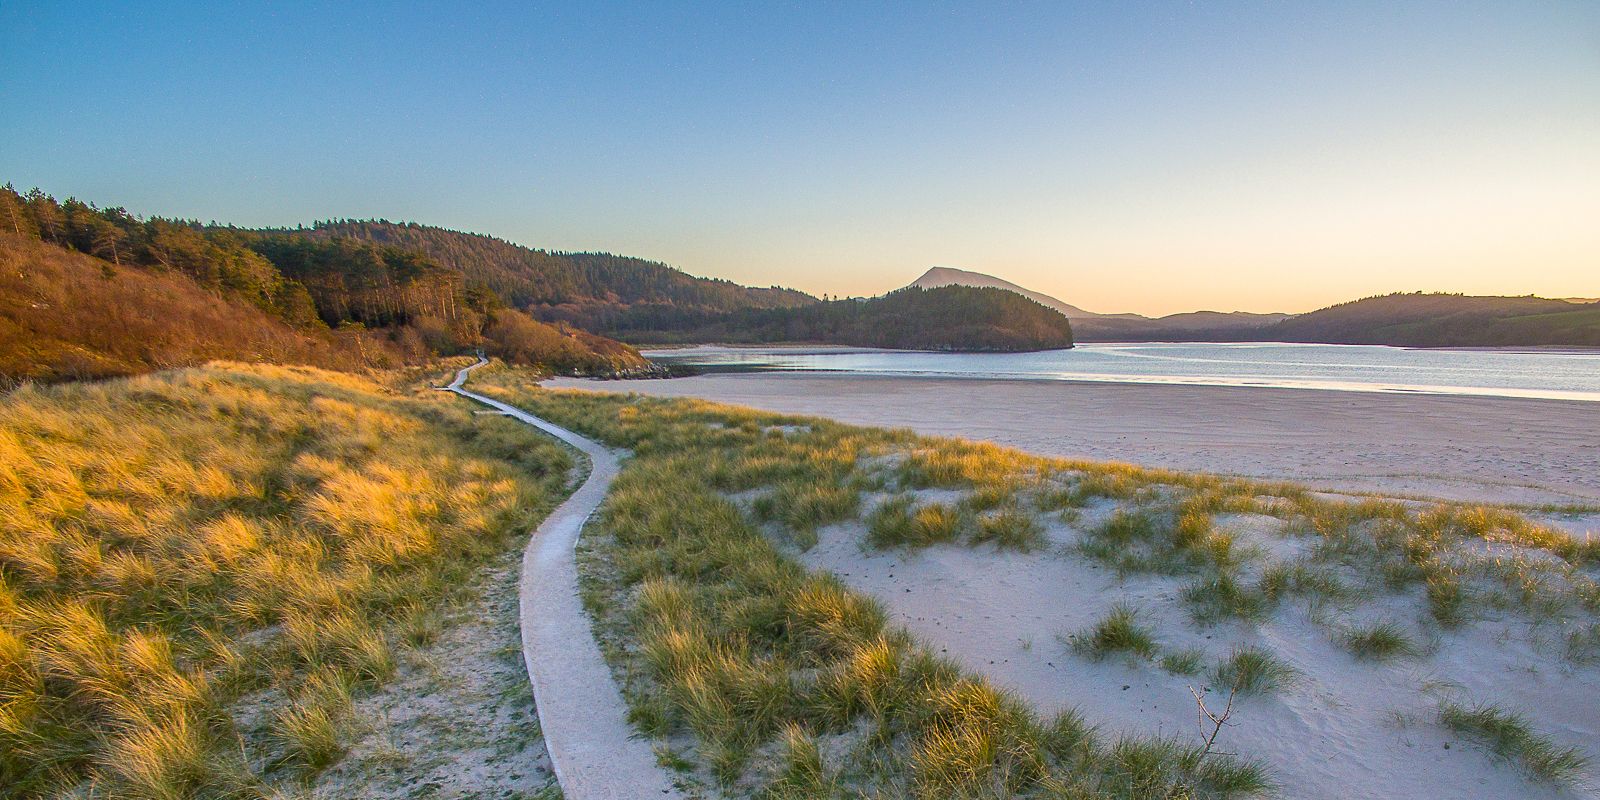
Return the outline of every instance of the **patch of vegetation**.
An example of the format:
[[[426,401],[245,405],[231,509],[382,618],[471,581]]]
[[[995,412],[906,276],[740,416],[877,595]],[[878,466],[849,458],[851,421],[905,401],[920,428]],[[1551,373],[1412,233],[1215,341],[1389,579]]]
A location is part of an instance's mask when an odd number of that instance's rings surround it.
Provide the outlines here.
[[[1088,531],[1078,547],[1083,554],[1107,564],[1123,575],[1143,573],[1165,575],[1177,575],[1204,572],[1226,574],[1235,570],[1249,555],[1235,547],[1233,534],[1214,528],[1208,503],[1214,502],[1215,493],[1200,490],[1182,502],[1137,505],[1131,510],[1119,509],[1104,523]]]
[[[1439,711],[1440,722],[1449,729],[1474,740],[1499,757],[1518,765],[1535,778],[1556,783],[1569,783],[1578,777],[1587,766],[1588,760],[1577,748],[1563,748],[1548,737],[1535,732],[1524,716],[1492,705],[1476,705],[1470,706],[1448,701],[1441,704]]]
[[[1386,661],[1415,656],[1421,651],[1400,626],[1393,623],[1385,622],[1361,627],[1353,627],[1342,632],[1338,637],[1341,644],[1358,659],[1373,661]]]
[[[1568,633],[1566,640],[1566,657],[1574,662],[1583,663],[1592,663],[1600,661],[1600,622],[1591,622],[1580,626]]]
[[[1206,658],[1204,650],[1197,648],[1186,648],[1178,650],[1166,652],[1162,654],[1159,662],[1161,667],[1169,673],[1184,675],[1197,675],[1204,671]]]
[[[1046,541],[1043,529],[1032,513],[1013,506],[978,518],[976,530],[972,537],[974,543],[992,542],[998,548],[1019,550],[1025,552],[1042,547]]]
[[[899,547],[923,547],[935,544],[956,542],[960,537],[965,517],[954,507],[940,503],[916,504],[912,495],[897,495],[878,504],[868,516],[868,543],[874,547],[884,549]]]
[[[1214,668],[1212,674],[1213,679],[1218,685],[1235,689],[1241,694],[1270,694],[1289,688],[1299,679],[1299,672],[1267,649],[1255,646],[1238,646]]]
[[[449,602],[479,565],[508,549],[563,493],[571,458],[525,425],[478,416],[434,391],[410,395],[368,379],[309,369],[220,365],[95,384],[22,387],[0,398],[0,598],[0,786],[16,796],[51,796],[81,789],[105,797],[257,797],[289,778],[300,780],[337,759],[344,745],[350,698],[385,683],[395,672],[394,647],[420,624],[417,611]],[[260,731],[235,722],[235,703],[248,695],[268,700]]]
[[[1273,596],[1252,587],[1243,585],[1230,573],[1224,572],[1209,578],[1198,579],[1186,585],[1180,595],[1189,608],[1191,616],[1199,623],[1210,624],[1229,619],[1252,621],[1264,618],[1274,607]]]
[[[1304,560],[1298,560],[1291,563],[1274,563],[1263,570],[1259,584],[1259,593],[1269,600],[1291,597],[1307,598],[1314,603],[1343,601],[1353,597],[1355,593],[1343,583],[1332,569],[1317,566]]]
[[[1125,654],[1147,659],[1154,657],[1158,649],[1153,629],[1138,622],[1138,610],[1129,605],[1118,603],[1102,618],[1087,629],[1068,638],[1074,650],[1098,661],[1116,654]]]
[[[813,531],[820,526],[854,517],[860,508],[860,492],[856,487],[847,483],[825,483],[793,478],[778,484],[774,489],[758,497],[752,508],[761,519],[781,522],[792,531],[804,533]]]

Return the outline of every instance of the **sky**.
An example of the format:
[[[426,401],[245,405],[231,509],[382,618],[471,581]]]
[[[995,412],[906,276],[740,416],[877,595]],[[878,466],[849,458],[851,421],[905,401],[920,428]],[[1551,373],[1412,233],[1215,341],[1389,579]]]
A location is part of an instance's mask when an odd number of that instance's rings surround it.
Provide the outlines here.
[[[339,217],[408,220],[485,233],[543,249],[608,251],[665,261],[695,274],[837,295],[873,295],[908,283],[933,265],[985,271],[1094,311],[1161,314],[1200,309],[1296,312],[1392,290],[1600,297],[1600,2],[831,3],[393,4],[30,2],[0,1],[0,181],[137,212],[265,227]]]

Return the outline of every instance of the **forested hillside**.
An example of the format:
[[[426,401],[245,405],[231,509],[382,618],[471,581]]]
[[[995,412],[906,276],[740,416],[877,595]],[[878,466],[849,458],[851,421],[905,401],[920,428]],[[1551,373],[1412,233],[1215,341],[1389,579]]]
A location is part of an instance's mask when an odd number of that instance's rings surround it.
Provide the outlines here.
[[[398,364],[403,359],[397,350],[371,332],[336,333],[324,327],[291,325],[282,317],[251,304],[228,299],[201,287],[184,275],[123,266],[10,232],[0,233],[0,389],[19,380],[53,381],[127,375],[220,359],[317,365],[341,369]]]
[[[21,196],[8,185],[0,190],[0,253],[7,270],[0,282],[0,382],[126,375],[220,358],[301,363],[339,368],[394,366],[479,346],[510,361],[576,374],[635,374],[654,369],[631,347],[564,326],[538,322],[419,251],[357,239],[320,238],[202,226],[192,221],[135,217],[121,208],[100,208],[71,199],[61,202],[36,190]]]
[[[1469,346],[1600,346],[1600,304],[1575,304],[1567,301],[1529,296],[1505,297],[1418,293],[1372,297],[1319,310],[1250,332],[1249,339],[1258,340],[1434,347]]]
[[[719,314],[693,313],[656,308],[642,309],[601,319],[602,331],[631,341],[661,343],[712,342],[743,343],[806,342],[906,349],[976,351],[1028,351],[1072,347],[1072,326],[1064,315],[1018,294],[1003,289],[948,286],[931,289],[908,287],[877,298],[837,300],[793,308],[761,309]]]
[[[565,321],[587,327],[592,315],[608,310],[643,305],[658,305],[687,310],[721,312],[752,308],[796,307],[817,302],[813,297],[791,289],[745,287],[725,280],[700,278],[658,262],[606,253],[558,253],[524,247],[493,237],[416,224],[381,221],[337,221],[319,223],[309,229],[286,230],[277,232],[314,239],[353,239],[400,247],[425,254],[438,263],[461,273],[470,283],[488,288],[514,307],[530,310],[542,318]]]

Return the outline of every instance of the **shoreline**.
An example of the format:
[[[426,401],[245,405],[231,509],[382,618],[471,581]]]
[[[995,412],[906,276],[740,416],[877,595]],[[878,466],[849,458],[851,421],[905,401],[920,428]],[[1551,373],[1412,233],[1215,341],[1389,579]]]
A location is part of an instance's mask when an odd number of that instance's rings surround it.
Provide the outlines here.
[[[672,380],[593,381],[565,378],[548,381],[550,387],[698,398],[778,412],[826,417],[853,424],[910,428],[920,433],[989,441],[1044,455],[1306,483],[1329,491],[1527,506],[1600,506],[1600,446],[1592,432],[1600,429],[1600,404],[1586,401],[1404,393],[1309,391],[1283,388],[1078,381],[1046,381],[801,372],[711,373]]]
[[[686,365],[698,374],[667,376],[667,380],[718,374],[799,374],[837,376],[851,378],[896,380],[910,378],[960,381],[975,380],[1101,385],[1116,384],[1151,386],[1203,386],[1225,388],[1339,392],[1412,396],[1499,398],[1509,400],[1600,403],[1600,394],[1561,391],[1498,389],[1487,387],[1433,387],[1392,384],[1268,381],[1251,382],[1244,379],[1214,379],[1199,377],[1110,375],[1100,378],[1078,374],[1060,377],[1000,373],[980,374],[932,371],[874,371],[797,367],[777,367],[755,364],[721,364],[717,365]],[[822,355],[827,353],[806,351],[794,355]]]
[[[643,355],[692,374],[747,373],[795,373],[874,377],[1195,386],[1317,390],[1362,393],[1555,400],[1600,403],[1600,384],[1579,377],[1591,363],[1600,371],[1600,350],[1503,348],[1406,348],[1385,346],[1276,343],[1229,343],[1220,347],[1343,348],[1404,352],[1491,352],[1505,356],[1532,356],[1542,363],[1517,363],[1509,373],[1506,362],[1418,364],[1397,355],[1364,357],[1374,362],[1367,367],[1339,356],[1312,357],[1314,367],[1331,357],[1320,369],[1300,370],[1295,357],[1280,365],[1283,355],[1258,361],[1250,356],[1172,354],[1141,350],[1139,343],[1091,343],[1078,348],[1084,355],[1055,357],[1027,358],[1032,353],[1007,354],[995,361],[940,357],[970,355],[831,345],[736,346],[698,345],[672,350],[646,350]],[[1531,381],[1517,376],[1537,373],[1547,369],[1557,378]]]

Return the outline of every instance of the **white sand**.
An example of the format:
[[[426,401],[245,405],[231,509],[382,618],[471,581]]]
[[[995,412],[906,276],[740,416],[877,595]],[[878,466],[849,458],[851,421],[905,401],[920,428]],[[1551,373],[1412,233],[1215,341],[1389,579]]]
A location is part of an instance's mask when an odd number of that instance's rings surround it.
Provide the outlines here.
[[[1385,664],[1357,661],[1302,609],[1288,604],[1260,625],[1224,624],[1204,629],[1188,621],[1178,595],[1183,579],[1140,576],[1120,582],[1111,571],[1059,548],[1076,534],[1059,523],[1050,532],[1057,550],[1027,554],[948,545],[915,552],[863,552],[859,522],[822,529],[819,544],[801,557],[809,566],[834,572],[852,587],[879,597],[897,622],[963,665],[1017,692],[1045,713],[1075,707],[1107,734],[1140,732],[1201,741],[1189,686],[1208,687],[1206,676],[1170,675],[1155,664],[1115,658],[1097,663],[1070,651],[1058,636],[1088,628],[1118,600],[1136,604],[1143,620],[1156,628],[1162,649],[1203,648],[1211,665],[1240,643],[1266,646],[1303,673],[1300,683],[1276,695],[1243,697],[1218,749],[1259,759],[1267,765],[1286,798],[1544,798],[1600,796],[1590,785],[1561,789],[1528,781],[1514,766],[1502,763],[1437,724],[1436,705],[1441,698],[1492,703],[1527,713],[1541,731],[1600,760],[1600,669],[1567,664],[1540,632],[1518,621],[1476,622],[1438,639],[1438,649],[1418,659]],[[1411,626],[1421,606],[1419,598],[1388,597],[1355,611],[1361,621],[1390,620]],[[1207,701],[1218,712],[1226,701],[1212,693]]]
[[[671,380],[597,381],[559,378],[546,385],[667,396],[692,396],[786,413],[813,414],[856,424],[913,428],[921,433],[987,440],[1041,454],[1305,482],[1332,489],[1503,503],[1600,505],[1600,403],[1286,389],[775,373],[709,375]]]

